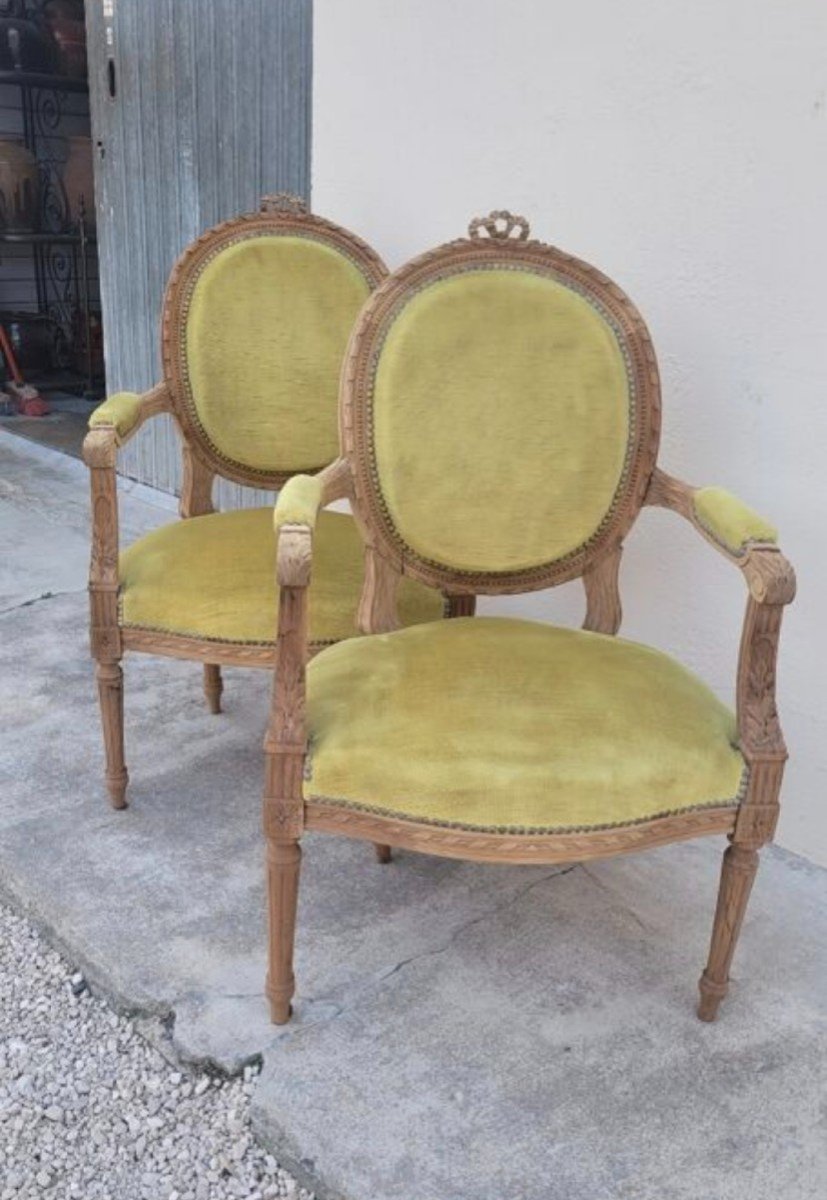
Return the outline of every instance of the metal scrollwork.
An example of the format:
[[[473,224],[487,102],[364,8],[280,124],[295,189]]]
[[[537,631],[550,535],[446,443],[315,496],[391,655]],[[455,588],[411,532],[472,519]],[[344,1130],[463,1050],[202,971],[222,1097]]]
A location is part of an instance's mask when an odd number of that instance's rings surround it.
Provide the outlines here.
[[[92,342],[90,310],[90,283],[96,285],[97,279],[89,250],[93,237],[85,220],[82,199],[79,212],[73,208],[64,181],[68,143],[64,125],[67,118],[87,117],[89,101],[77,99],[84,89],[73,81],[62,79],[49,87],[48,76],[37,78],[20,75],[20,107],[24,143],[37,159],[40,177],[38,220],[33,232],[31,253],[38,311],[52,320],[54,328],[54,353],[49,366],[84,375],[87,389],[93,386]],[[39,12],[45,8],[45,0],[32,0],[31,12]]]

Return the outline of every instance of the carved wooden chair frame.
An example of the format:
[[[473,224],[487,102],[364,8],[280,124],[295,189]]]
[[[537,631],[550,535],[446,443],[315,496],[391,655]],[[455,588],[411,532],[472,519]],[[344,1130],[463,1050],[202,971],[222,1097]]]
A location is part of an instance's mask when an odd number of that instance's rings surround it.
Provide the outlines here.
[[[284,193],[263,198],[260,212],[240,216],[213,227],[184,250],[170,276],[164,297],[161,326],[163,381],[141,396],[137,409],[124,430],[115,424],[93,427],[84,440],[83,455],[91,476],[92,545],[89,581],[91,642],[100,696],[106,760],[106,782],[113,808],[125,808],[128,777],[124,757],[122,656],[127,649],[204,663],[204,690],[212,712],[219,712],[222,687],[220,665],[273,667],[274,644],[236,644],[172,633],[121,627],[119,620],[119,541],[116,464],[118,451],[148,419],[165,413],[172,417],[181,436],[183,467],[179,512],[182,519],[213,513],[212,491],[215,476],[253,487],[275,490],[296,472],[271,472],[253,469],[220,453],[199,423],[188,377],[184,339],[189,301],[202,269],[216,254],[239,241],[269,234],[307,237],[326,243],[350,259],[375,288],[388,273],[379,256],[355,234],[308,212],[303,199]]]
[[[726,548],[700,524],[693,507],[694,487],[671,478],[657,467],[660,404],[657,366],[649,334],[637,310],[618,287],[592,267],[528,237],[527,222],[502,211],[471,223],[468,237],[424,254],[389,277],[367,302],[351,338],[339,401],[343,457],[327,471],[322,505],[344,496],[351,499],[366,541],[368,567],[360,612],[361,628],[376,632],[397,628],[394,599],[398,576],[407,573],[454,596],[454,613],[473,612],[475,595],[530,591],[582,576],[586,597],[584,628],[614,636],[622,623],[618,576],[623,539],[643,506],[661,506],[688,520],[705,540],[742,572],[748,592],[737,676],[737,724],[740,748],[748,767],[748,781],[738,806],[706,807],[592,832],[501,834],[437,826],[304,799],[303,784],[306,751],[305,674],[307,659],[307,591],[312,569],[312,528],[295,524],[281,527],[276,561],[280,600],[275,682],[266,744],[266,778],[263,811],[268,863],[269,965],[266,989],[275,1023],[289,1020],[294,984],[292,965],[302,833],[306,829],[364,839],[375,844],[383,861],[389,860],[391,846],[438,855],[487,862],[547,864],[603,858],[709,834],[726,834],[731,844],[725,852],[708,962],[700,981],[699,1017],[712,1021],[727,990],[730,966],[758,860],[758,849],[774,836],[786,750],[775,705],[775,666],[783,607],[795,597],[794,570],[774,543],[750,542],[737,554]],[[592,540],[567,559],[533,571],[474,576],[429,562],[401,543],[385,512],[373,478],[368,420],[373,363],[386,326],[405,299],[441,272],[501,263],[555,275],[581,291],[607,315],[625,345],[638,396],[631,457],[610,516]]]

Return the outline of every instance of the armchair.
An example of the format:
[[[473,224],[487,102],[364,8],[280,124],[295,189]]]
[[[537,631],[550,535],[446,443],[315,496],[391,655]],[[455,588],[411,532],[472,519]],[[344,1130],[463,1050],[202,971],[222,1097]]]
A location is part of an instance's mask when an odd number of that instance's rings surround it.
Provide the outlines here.
[[[601,858],[707,834],[729,837],[698,1015],[712,1021],[723,998],[760,848],[774,833],[785,753],[775,703],[775,664],[782,609],[794,596],[794,576],[769,525],[725,492],[687,487],[657,469],[661,397],[654,348],[641,316],[618,286],[583,262],[529,238],[527,222],[506,212],[472,222],[468,236],[416,259],[385,280],[366,305],[351,337],[340,397],[343,458],[334,475],[348,478],[371,561],[360,606],[364,628],[387,631],[326,648],[309,663],[308,602],[319,542],[315,514],[328,498],[325,488],[288,484],[277,505],[279,624],[264,799],[270,937],[267,994],[275,1023],[289,1020],[294,984],[292,960],[302,832],[306,829],[366,839],[380,845],[484,862],[551,863]],[[615,637],[621,621],[618,575],[622,544],[643,505],[662,505],[687,518],[745,577],[749,594],[742,637],[735,714],[684,666],[659,651]],[[459,598],[542,589],[581,576],[588,608],[582,632],[527,620],[481,617],[395,628],[395,582],[404,575]]]
[[[184,252],[172,272],[165,295],[162,321],[163,381],[144,395],[119,392],[94,411],[84,446],[92,493],[92,548],[90,574],[91,644],[99,687],[109,796],[115,809],[125,807],[128,776],[124,755],[122,655],[129,650],[196,660],[204,665],[204,689],[212,713],[221,711],[221,665],[271,667],[274,659],[275,547],[270,506],[216,513],[211,499],[215,475],[254,487],[277,488],[298,472],[320,472],[337,454],[336,396],[338,376],[349,332],[361,305],[387,272],[377,255],[353,234],[308,212],[300,199],[281,195],[264,199],[261,212],[229,220],[207,232]],[[116,470],[117,452],[149,418],[170,413],[182,437],[183,471],[179,521],[155,530],[122,551],[119,546]],[[326,512],[317,531],[317,564],[311,597],[310,652],[357,633],[355,619],[363,578],[363,548],[351,516]],[[444,609],[441,595],[408,580],[399,598],[402,622],[437,619]]]

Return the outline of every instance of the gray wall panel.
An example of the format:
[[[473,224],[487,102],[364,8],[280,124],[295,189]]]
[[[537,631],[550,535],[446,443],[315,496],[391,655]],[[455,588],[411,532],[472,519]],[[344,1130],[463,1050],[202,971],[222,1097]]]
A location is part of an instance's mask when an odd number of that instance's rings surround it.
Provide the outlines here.
[[[257,207],[261,194],[286,189],[309,197],[312,0],[87,0],[92,124],[97,145],[96,180],[101,281],[108,390],[143,390],[158,380],[160,367],[158,327],[163,288],[175,258],[188,243],[217,221]],[[178,490],[180,467],[177,437],[168,418],[150,421],[121,455],[120,471],[169,492]],[[222,507],[261,502],[261,495],[221,482],[215,492]],[[111,24],[117,93],[111,100],[107,82],[106,23]]]

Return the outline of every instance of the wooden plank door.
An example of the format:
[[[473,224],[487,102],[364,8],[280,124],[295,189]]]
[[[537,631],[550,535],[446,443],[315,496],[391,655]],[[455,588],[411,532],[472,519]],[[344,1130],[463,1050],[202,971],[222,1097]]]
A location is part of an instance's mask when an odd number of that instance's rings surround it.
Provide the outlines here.
[[[170,268],[183,247],[218,220],[257,208],[261,194],[285,189],[309,197],[312,0],[87,0],[91,116],[96,158],[96,199],[107,380],[107,391],[143,390],[158,380],[160,360],[158,326],[162,294]],[[169,417],[150,422],[126,449],[119,467],[125,474],[170,492],[178,490],[179,450]],[[221,485],[221,505],[253,501],[232,485]]]

